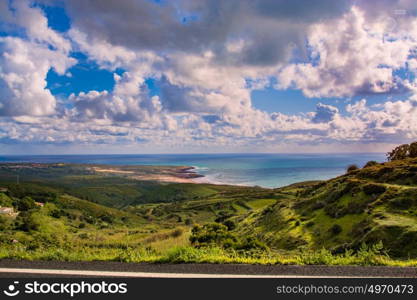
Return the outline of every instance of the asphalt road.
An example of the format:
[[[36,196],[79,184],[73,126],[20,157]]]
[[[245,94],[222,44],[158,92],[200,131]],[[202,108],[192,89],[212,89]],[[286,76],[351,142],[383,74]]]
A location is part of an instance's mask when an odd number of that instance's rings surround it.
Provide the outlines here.
[[[0,261],[0,277],[86,277],[103,277],[107,276],[116,277],[159,277],[166,278],[181,277],[185,278],[196,277],[230,278],[235,277],[401,277],[412,277],[417,278],[417,268],[411,267],[373,267],[351,266],[305,266],[283,265],[254,265],[232,264],[158,264],[136,263],[106,262],[69,262],[47,261],[20,261],[4,259]]]

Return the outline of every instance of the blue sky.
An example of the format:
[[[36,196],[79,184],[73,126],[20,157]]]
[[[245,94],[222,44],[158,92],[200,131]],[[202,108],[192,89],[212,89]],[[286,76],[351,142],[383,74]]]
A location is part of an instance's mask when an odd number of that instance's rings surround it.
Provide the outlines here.
[[[293,152],[382,151],[417,138],[416,110],[417,30],[416,9],[412,1],[396,0],[371,7],[367,1],[345,1],[315,0],[314,9],[307,9],[302,0],[293,2],[263,0],[252,4],[248,1],[233,1],[226,3],[179,1],[128,0],[118,4],[97,1],[10,0],[2,2],[0,9],[0,153],[28,151],[32,153],[51,151],[59,153],[110,152],[115,153],[174,152]],[[405,14],[397,15],[398,8],[404,10]]]

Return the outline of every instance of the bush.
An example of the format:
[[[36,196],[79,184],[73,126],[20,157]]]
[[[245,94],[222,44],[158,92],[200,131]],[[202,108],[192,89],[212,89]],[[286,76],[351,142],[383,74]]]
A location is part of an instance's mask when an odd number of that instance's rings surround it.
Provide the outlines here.
[[[178,228],[174,230],[170,233],[170,236],[174,238],[181,236],[183,234],[183,230],[184,229]]]
[[[347,172],[351,172],[359,169],[357,165],[353,164],[349,165],[347,168]]]
[[[37,207],[34,200],[30,197],[27,196],[17,202],[17,207],[19,211],[27,211],[29,210]]]
[[[387,159],[390,161],[400,160],[408,158],[416,158],[417,156],[417,142],[414,142],[410,144],[405,144],[398,146],[391,151],[387,153]]]
[[[34,231],[39,229],[40,225],[40,224],[39,220],[35,218],[33,214],[29,212],[21,212],[16,219],[15,223],[15,227],[16,229],[28,232],[29,231]]]
[[[113,223],[113,217],[109,215],[101,215],[99,218],[104,222],[111,224]]]
[[[2,231],[8,228],[9,222],[9,218],[6,217],[2,215],[0,215],[0,230],[2,230]]]
[[[193,220],[191,218],[187,218],[185,221],[185,225],[189,226],[193,224]]]
[[[305,227],[306,225],[306,227],[310,227],[314,226],[315,222],[313,221],[308,221],[310,222],[306,223]]]
[[[226,246],[228,247],[237,242],[237,238],[233,234],[229,233],[227,228],[225,225],[216,223],[212,223],[201,226],[197,225],[192,228],[192,233],[190,237],[190,241],[193,246],[197,247],[203,247],[215,245],[218,245],[222,247]]]
[[[401,197],[399,198],[395,198],[389,201],[390,206],[397,209],[409,209],[414,204],[414,200],[410,198]]]
[[[217,247],[225,249],[231,249],[243,251],[247,252],[260,250],[262,251],[268,249],[265,245],[256,239],[252,237],[248,237],[242,240],[238,239],[235,235],[228,231],[228,229],[225,225],[216,223],[211,223],[201,226],[197,225],[193,227],[191,236],[190,237],[190,241],[193,246],[197,248],[208,248]]]
[[[364,168],[372,167],[373,166],[378,165],[378,162],[374,161],[368,161],[364,166]]]
[[[330,231],[332,235],[337,235],[342,232],[342,228],[339,224],[335,224],[328,230]]]
[[[12,206],[12,201],[6,194],[2,193],[0,193],[0,206],[4,206],[8,207]]]
[[[230,231],[236,228],[236,226],[235,222],[234,222],[231,220],[226,220],[223,224],[226,226],[229,231]]]
[[[378,184],[374,184],[370,183],[372,184],[367,184],[363,186],[363,190],[365,194],[370,195],[378,195],[384,193],[386,190],[385,186]]]

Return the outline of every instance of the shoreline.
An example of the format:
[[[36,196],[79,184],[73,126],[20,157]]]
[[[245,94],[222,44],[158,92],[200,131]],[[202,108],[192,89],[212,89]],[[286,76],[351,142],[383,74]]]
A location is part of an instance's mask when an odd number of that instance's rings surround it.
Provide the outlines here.
[[[124,175],[129,178],[138,180],[143,181],[156,181],[160,182],[183,183],[199,183],[193,180],[205,176],[193,171],[196,167],[188,166],[127,166],[111,166],[104,168],[100,166],[95,166],[91,168],[96,172],[106,174]],[[141,168],[145,169],[152,168],[157,168],[159,172],[153,172],[145,174],[141,174]],[[126,170],[127,167],[130,170]]]

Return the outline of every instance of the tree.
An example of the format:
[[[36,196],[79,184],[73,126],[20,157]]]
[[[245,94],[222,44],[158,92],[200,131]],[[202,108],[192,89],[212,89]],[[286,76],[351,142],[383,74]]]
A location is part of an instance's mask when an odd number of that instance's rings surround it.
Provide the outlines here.
[[[31,197],[27,196],[17,202],[17,207],[19,211],[27,211],[36,207],[35,201],[31,198]]]
[[[417,156],[417,142],[414,142],[410,144],[405,144],[398,146],[391,151],[387,153],[387,158],[389,161],[393,161],[398,160],[409,158],[416,158]]]
[[[38,230],[40,226],[40,224],[39,219],[35,217],[33,213],[29,212],[22,212],[16,219],[15,224],[15,228],[19,230],[26,231],[26,232],[31,231]]]
[[[411,158],[416,158],[417,156],[417,142],[414,142],[410,144],[409,154]]]

